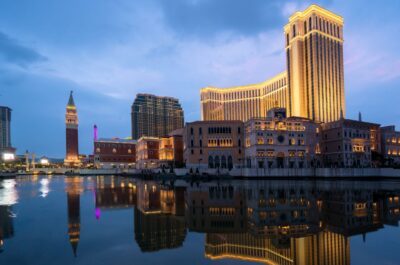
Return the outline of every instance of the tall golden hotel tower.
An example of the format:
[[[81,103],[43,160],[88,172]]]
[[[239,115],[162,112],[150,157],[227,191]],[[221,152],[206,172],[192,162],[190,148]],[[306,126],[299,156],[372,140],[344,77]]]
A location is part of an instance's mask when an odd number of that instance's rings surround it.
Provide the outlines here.
[[[284,27],[287,70],[261,83],[257,84],[226,88],[206,87],[201,90],[201,102],[202,120],[239,120],[246,121],[253,117],[266,117],[268,110],[273,107],[283,107],[287,109],[287,116],[305,117],[318,122],[328,122],[337,120],[345,115],[343,56],[343,18],[331,12],[316,5],[312,5],[303,11],[294,13],[289,19],[289,23]]]

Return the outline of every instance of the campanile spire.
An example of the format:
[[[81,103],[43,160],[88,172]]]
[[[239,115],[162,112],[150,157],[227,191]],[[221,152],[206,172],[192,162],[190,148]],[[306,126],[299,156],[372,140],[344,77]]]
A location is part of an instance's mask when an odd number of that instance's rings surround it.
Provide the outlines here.
[[[66,117],[65,121],[66,125],[66,151],[65,164],[69,166],[75,166],[80,164],[79,156],[78,139],[78,120],[77,109],[74,101],[73,94],[71,90],[68,102],[66,108]]]

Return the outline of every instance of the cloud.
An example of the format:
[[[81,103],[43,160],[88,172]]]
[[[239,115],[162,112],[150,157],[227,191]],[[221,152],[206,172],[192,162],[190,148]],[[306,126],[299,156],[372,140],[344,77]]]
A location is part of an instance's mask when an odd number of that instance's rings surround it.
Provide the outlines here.
[[[261,0],[243,1],[221,0],[217,1],[209,0],[202,0],[190,1],[184,0],[164,1],[160,0],[156,2],[161,6],[166,23],[172,28],[181,36],[198,38],[199,37],[210,39],[222,32],[227,31],[231,31],[241,35],[247,35],[256,34],[279,26],[283,26],[284,20],[280,15],[280,1],[267,1]]]
[[[285,18],[287,18],[294,14],[294,13],[298,11],[302,11],[307,8],[310,4],[309,1],[303,2],[302,3],[294,1],[290,1],[283,4],[282,11],[282,16]]]
[[[5,62],[17,65],[24,68],[33,63],[45,61],[48,59],[33,49],[25,46],[21,44],[16,40],[10,37],[4,33],[0,31],[0,58],[4,60]]]

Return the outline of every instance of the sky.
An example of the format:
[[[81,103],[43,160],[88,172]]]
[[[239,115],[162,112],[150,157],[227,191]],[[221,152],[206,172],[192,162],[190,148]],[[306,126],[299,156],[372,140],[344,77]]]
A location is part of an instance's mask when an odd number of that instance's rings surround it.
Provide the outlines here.
[[[261,82],[285,70],[283,27],[292,13],[304,9],[313,2],[344,17],[344,63],[345,71],[346,117],[356,119],[360,110],[363,120],[400,127],[400,48],[400,24],[397,20],[400,1],[356,0],[349,1],[339,0],[308,1],[264,0],[74,0],[64,1],[42,0],[1,0],[0,5],[0,104],[12,107],[12,144],[22,153],[28,150],[39,155],[62,158],[65,152],[65,110],[70,90],[74,91],[75,102],[78,108],[80,153],[91,154],[93,143],[93,125],[97,123],[100,138],[128,137],[131,133],[130,108],[137,93],[151,93],[162,96],[171,96],[179,98],[185,113],[185,121],[200,120],[200,88],[211,85],[223,87]]]

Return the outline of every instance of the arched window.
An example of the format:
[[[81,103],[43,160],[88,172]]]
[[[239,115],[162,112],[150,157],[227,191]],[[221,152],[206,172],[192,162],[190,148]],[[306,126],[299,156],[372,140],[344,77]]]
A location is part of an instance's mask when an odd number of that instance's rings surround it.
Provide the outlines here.
[[[213,157],[211,156],[209,156],[208,161],[208,167],[210,168],[214,168],[214,164]]]
[[[226,157],[224,156],[222,156],[221,161],[221,168],[227,168],[227,164]]]
[[[220,160],[219,156],[215,156],[214,163],[215,161],[215,168],[220,168]]]
[[[228,156],[228,168],[230,171],[233,167],[233,163],[232,156]]]
[[[313,30],[312,29],[312,19],[310,16],[309,21],[309,25],[308,23],[309,31]]]
[[[296,27],[297,26],[293,25],[292,34],[293,39],[296,35]]]

